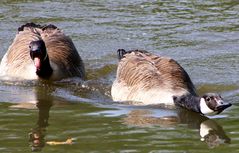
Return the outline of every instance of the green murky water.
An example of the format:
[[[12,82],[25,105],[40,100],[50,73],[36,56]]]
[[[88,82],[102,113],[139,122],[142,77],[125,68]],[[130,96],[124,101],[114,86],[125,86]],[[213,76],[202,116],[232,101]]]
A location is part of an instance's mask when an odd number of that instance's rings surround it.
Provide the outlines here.
[[[235,0],[224,1],[220,0],[214,0],[203,1],[199,0],[165,1],[158,0],[150,1],[143,0],[121,1],[106,0],[72,1],[53,1],[1,0],[0,5],[0,57],[3,56],[15,35],[18,27],[26,22],[51,23],[59,27],[72,38],[85,63],[89,79],[83,83],[76,79],[72,79],[50,84],[41,82],[15,81],[0,81],[0,152],[7,153],[22,153],[34,151],[63,153],[68,152],[120,152],[125,153],[138,152],[183,153],[187,152],[196,153],[215,152],[219,153],[232,152],[239,152],[239,122],[238,118],[239,106],[239,51],[239,1]],[[210,91],[221,93],[225,100],[230,102],[234,105],[220,115],[208,118],[191,112],[180,110],[169,110],[161,108],[123,105],[112,103],[110,96],[110,87],[114,79],[117,65],[116,51],[118,48],[131,49],[144,49],[161,55],[173,57],[188,71],[200,94]],[[73,144],[50,145],[51,142],[64,142],[69,138],[73,138]]]

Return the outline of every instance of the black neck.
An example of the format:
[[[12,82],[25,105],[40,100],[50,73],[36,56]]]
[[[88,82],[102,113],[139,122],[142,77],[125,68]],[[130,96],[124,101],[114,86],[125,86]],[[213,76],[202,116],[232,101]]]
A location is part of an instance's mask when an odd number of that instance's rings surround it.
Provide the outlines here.
[[[201,113],[200,106],[200,97],[191,95],[184,95],[182,96],[175,96],[173,97],[175,105],[178,106],[180,106],[189,110],[195,111],[196,112]]]
[[[49,79],[53,72],[53,69],[51,68],[48,56],[47,56],[45,60],[43,61],[41,61],[41,68],[39,69],[37,69],[36,73],[40,78],[45,79]]]

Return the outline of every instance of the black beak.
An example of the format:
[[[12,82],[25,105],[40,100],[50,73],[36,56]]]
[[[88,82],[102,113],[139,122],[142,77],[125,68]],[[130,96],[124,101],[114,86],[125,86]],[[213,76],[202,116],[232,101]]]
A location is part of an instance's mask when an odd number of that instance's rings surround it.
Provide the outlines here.
[[[30,56],[32,60],[36,57],[41,57],[42,55],[42,54],[41,50],[30,50]]]
[[[221,112],[232,105],[231,103],[226,103],[224,101],[222,105],[221,103],[220,105],[216,107],[217,114],[221,113]]]
[[[43,58],[45,54],[44,50],[46,49],[45,46],[45,42],[44,44],[43,40],[36,40],[38,41],[34,41],[30,42],[29,46],[30,52],[30,56],[33,60],[35,57],[42,58]]]

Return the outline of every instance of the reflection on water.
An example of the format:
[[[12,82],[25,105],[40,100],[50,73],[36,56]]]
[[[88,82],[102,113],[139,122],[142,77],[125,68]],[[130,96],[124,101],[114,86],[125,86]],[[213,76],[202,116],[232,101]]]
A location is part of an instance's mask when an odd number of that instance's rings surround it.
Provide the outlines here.
[[[217,147],[222,144],[226,143],[230,143],[231,140],[230,139],[225,133],[222,127],[213,120],[206,120],[200,124],[200,132],[201,140],[206,142],[207,143],[209,148],[212,148]]]
[[[222,126],[212,119],[209,119],[208,117],[192,112],[190,112],[185,110],[183,111],[179,111],[178,115],[181,123],[186,124],[191,128],[195,128],[199,130],[199,133],[201,137],[201,141],[205,141],[209,147],[209,148],[213,148],[225,143],[230,143],[230,139],[225,133]]]
[[[225,133],[222,127],[213,120],[199,114],[185,110],[177,110],[177,116],[172,116],[154,117],[151,113],[150,115],[150,110],[133,110],[128,114],[126,118],[124,118],[124,123],[132,125],[142,126],[157,125],[164,127],[171,127],[175,126],[179,124],[185,124],[190,128],[194,129],[198,129],[201,137],[201,140],[206,142],[208,144],[209,148],[213,148],[225,143],[230,143],[230,139]]]
[[[214,120],[200,114],[183,109],[179,108],[176,110],[168,110],[153,108],[149,109],[146,107],[142,107],[141,109],[137,109],[137,107],[124,107],[120,106],[117,110],[112,110],[94,113],[91,113],[91,115],[97,115],[101,114],[107,116],[126,116],[122,120],[123,123],[132,126],[143,127],[147,127],[158,126],[166,128],[175,128],[179,125],[185,125],[189,128],[198,130],[201,137],[199,140],[206,142],[209,148],[213,148],[217,147],[222,144],[230,143],[230,139],[225,133],[221,125],[220,125]]]
[[[11,108],[38,109],[38,116],[33,121],[37,123],[32,127],[27,127],[31,129],[29,133],[29,139],[31,151],[40,151],[46,147],[47,142],[46,138],[48,134],[53,135],[57,138],[57,135],[47,132],[50,127],[54,127],[57,126],[51,123],[49,127],[48,122],[50,118],[50,110],[52,106],[57,107],[66,107],[67,105],[76,104],[82,102],[92,104],[100,108],[107,108],[107,110],[91,112],[84,114],[85,118],[88,116],[100,116],[103,118],[120,118],[120,122],[130,127],[143,128],[156,128],[158,127],[166,129],[172,129],[169,133],[181,127],[191,130],[196,129],[198,132],[190,134],[193,136],[201,137],[196,140],[205,142],[209,148],[216,148],[222,145],[231,143],[231,139],[226,134],[222,126],[215,121],[217,119],[210,119],[197,113],[178,108],[178,109],[163,108],[162,106],[133,106],[132,103],[116,103],[109,100],[97,101],[95,95],[101,95],[98,99],[105,99],[104,93],[104,90],[91,90],[94,89],[99,89],[97,81],[81,82],[75,78],[49,83],[50,82],[27,83],[17,84],[30,92],[29,88],[32,89],[32,93],[30,97],[34,97],[34,103],[30,103],[22,102],[12,105]],[[11,87],[12,86],[9,82],[5,84]],[[89,124],[85,130],[87,131],[87,128],[92,128]],[[62,130],[60,126],[57,130]],[[73,110],[66,109],[68,112]],[[67,120],[71,120],[71,118],[66,118]],[[88,136],[92,136],[89,132]],[[106,86],[105,91],[108,90]],[[75,134],[79,137],[81,135]],[[91,96],[90,94],[96,94]],[[81,122],[80,124],[77,126],[81,126]],[[63,138],[67,139],[68,137]]]
[[[130,125],[139,126],[146,126],[159,125],[163,127],[173,127],[173,125],[177,125],[179,122],[178,123],[178,118],[175,116],[168,116],[158,117],[154,117],[151,111],[149,110],[136,110],[138,109],[130,111],[127,115],[127,117],[123,118],[123,123]]]
[[[49,95],[49,94],[46,89],[43,93],[38,91],[36,91],[37,102],[36,105],[39,111],[38,114],[38,119],[36,125],[36,127],[32,128],[31,132],[29,134],[29,139],[32,152],[33,151],[41,151],[42,149],[45,145],[45,137],[48,124],[49,126],[48,121],[49,117],[50,109],[53,103],[53,97]]]
[[[129,126],[138,127],[150,128],[159,126],[165,128],[177,128],[177,126],[185,126],[191,129],[195,129],[199,131],[193,134],[201,136],[197,141],[203,141],[207,144],[209,148],[213,148],[218,147],[221,145],[230,143],[230,138],[226,134],[222,126],[217,123],[216,121],[200,114],[179,108],[176,110],[164,109],[160,109],[152,107],[148,108],[148,107],[125,106],[114,104],[114,106],[108,106],[111,108],[110,110],[100,111],[93,113],[87,113],[87,115],[93,116],[102,114],[109,117],[123,116],[121,120],[123,124],[125,124]],[[42,90],[37,99],[37,105],[38,113],[36,121],[36,126],[32,128],[29,134],[29,138],[30,146],[32,151],[41,151],[45,146],[47,142],[46,138],[47,129],[49,125],[48,121],[50,116],[50,108],[52,107],[54,99],[46,91],[43,95]],[[55,125],[50,124],[51,127]]]

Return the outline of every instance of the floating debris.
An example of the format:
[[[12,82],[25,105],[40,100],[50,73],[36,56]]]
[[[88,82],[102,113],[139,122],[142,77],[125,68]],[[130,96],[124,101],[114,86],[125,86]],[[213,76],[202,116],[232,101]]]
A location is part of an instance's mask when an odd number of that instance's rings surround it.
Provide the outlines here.
[[[70,145],[74,143],[72,142],[76,139],[72,138],[70,138],[65,141],[47,141],[46,144],[51,145],[62,145],[69,144]]]

